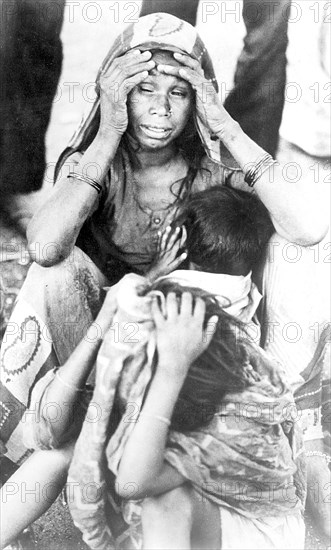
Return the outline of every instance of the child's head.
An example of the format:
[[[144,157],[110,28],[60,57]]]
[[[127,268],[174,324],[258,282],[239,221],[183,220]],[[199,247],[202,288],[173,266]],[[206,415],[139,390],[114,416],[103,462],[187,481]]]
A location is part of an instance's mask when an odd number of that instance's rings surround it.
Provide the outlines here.
[[[259,199],[254,195],[238,190],[223,186],[217,186],[192,195],[183,210],[176,219],[176,225],[185,225],[187,233],[187,240],[186,245],[189,260],[193,269],[208,272],[235,275],[246,275],[259,263],[265,250],[266,245],[273,231],[273,227],[268,211]]]
[[[175,292],[179,301],[184,292],[190,292],[193,296],[202,298],[206,304],[206,312],[205,316],[206,322],[212,315],[218,315],[217,325],[213,329],[213,337],[209,346],[190,367],[174,410],[171,423],[173,429],[180,431],[194,430],[209,423],[210,419],[218,409],[225,394],[244,390],[249,384],[246,367],[249,361],[250,351],[249,339],[243,324],[238,320],[225,312],[214,297],[200,289],[184,287],[168,279],[162,279],[155,282],[153,286],[147,290],[160,290],[165,296],[170,292]]]

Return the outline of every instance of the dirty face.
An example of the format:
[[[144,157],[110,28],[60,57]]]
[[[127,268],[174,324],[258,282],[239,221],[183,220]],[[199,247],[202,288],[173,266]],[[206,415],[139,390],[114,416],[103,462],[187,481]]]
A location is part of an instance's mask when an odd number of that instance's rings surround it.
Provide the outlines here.
[[[161,149],[172,143],[183,131],[189,119],[193,109],[194,99],[193,91],[189,83],[180,78],[159,72],[157,68],[158,64],[164,64],[176,66],[180,66],[173,56],[171,52],[158,50],[154,52],[152,59],[156,62],[156,67],[149,74],[145,81],[134,88],[129,97],[128,101],[129,123],[128,131],[137,141],[142,149],[153,150]]]

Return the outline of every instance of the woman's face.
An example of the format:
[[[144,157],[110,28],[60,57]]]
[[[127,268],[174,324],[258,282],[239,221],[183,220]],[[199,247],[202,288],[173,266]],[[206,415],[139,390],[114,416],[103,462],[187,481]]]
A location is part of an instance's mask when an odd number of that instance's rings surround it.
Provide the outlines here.
[[[151,71],[145,81],[133,89],[128,100],[129,124],[129,132],[138,142],[143,149],[157,150],[167,146],[182,133],[192,112],[194,98],[192,89],[189,83],[182,79],[161,73],[156,68]],[[152,57],[156,64],[164,64],[179,65],[170,52],[156,52]]]

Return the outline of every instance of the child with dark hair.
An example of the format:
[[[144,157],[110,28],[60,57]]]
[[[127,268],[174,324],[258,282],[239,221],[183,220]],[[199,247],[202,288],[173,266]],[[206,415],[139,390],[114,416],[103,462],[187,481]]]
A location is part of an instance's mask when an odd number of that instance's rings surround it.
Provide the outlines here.
[[[197,270],[215,273],[222,273],[230,275],[246,275],[258,265],[265,251],[266,245],[273,231],[273,228],[269,214],[262,202],[255,196],[246,192],[223,186],[212,188],[193,195],[186,207],[176,221],[177,224],[184,223],[187,233],[186,246],[188,250],[190,263]]]
[[[157,262],[148,275],[151,279],[168,274],[171,278],[185,285],[201,288],[217,296],[222,306],[230,313],[238,317],[245,322],[251,321],[259,304],[261,296],[251,279],[252,271],[258,268],[264,256],[267,244],[274,230],[268,211],[257,197],[246,192],[222,186],[217,186],[193,195],[176,218],[173,231],[168,227],[160,237]],[[169,274],[173,265],[177,264],[180,253],[182,258],[187,258],[185,269],[176,270]],[[185,241],[186,251],[183,255],[180,250]]]

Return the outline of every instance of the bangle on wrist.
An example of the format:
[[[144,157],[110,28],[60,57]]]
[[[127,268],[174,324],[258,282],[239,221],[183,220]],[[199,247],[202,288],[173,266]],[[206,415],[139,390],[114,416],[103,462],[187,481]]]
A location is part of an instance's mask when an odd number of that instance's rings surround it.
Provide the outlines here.
[[[86,175],[75,173],[77,172],[70,172],[67,178],[74,178],[88,184],[96,190],[98,194],[100,194],[102,190],[102,186],[100,183]]]
[[[171,420],[163,416],[159,415],[151,415],[141,412],[138,418],[143,417],[157,420],[161,422],[166,424],[168,426],[172,425],[171,424]]]
[[[312,456],[318,456],[322,458],[324,458],[328,465],[331,461],[331,457],[325,453],[324,453],[320,451],[306,451],[306,453],[305,453],[307,457]]]
[[[55,375],[57,379],[61,382],[62,385],[74,391],[81,392],[85,391],[84,390],[84,388],[79,388],[63,380],[59,373],[59,370],[57,370]]]
[[[246,171],[244,179],[249,187],[253,188],[256,183],[267,170],[277,163],[272,157],[269,153],[265,153],[253,166]]]

